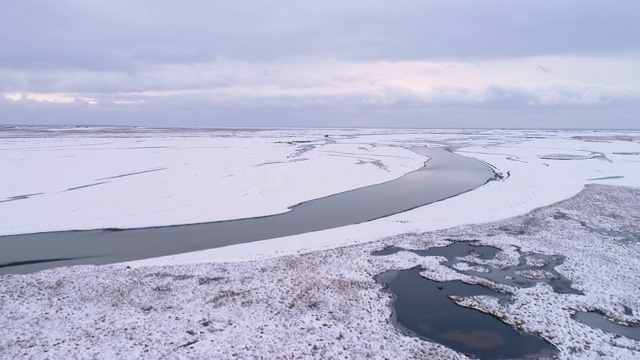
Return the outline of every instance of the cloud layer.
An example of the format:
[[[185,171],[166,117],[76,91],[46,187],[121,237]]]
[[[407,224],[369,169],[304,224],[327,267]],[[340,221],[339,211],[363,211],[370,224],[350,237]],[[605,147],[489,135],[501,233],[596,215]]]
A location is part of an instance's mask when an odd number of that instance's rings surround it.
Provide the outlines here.
[[[371,126],[452,127],[640,127],[640,73],[636,64],[640,63],[640,2],[621,1],[609,6],[600,1],[436,1],[410,2],[354,1],[350,2],[248,1],[221,2],[115,1],[101,3],[72,0],[50,2],[28,1],[6,1],[0,4],[0,122],[7,124],[124,124],[184,126]]]

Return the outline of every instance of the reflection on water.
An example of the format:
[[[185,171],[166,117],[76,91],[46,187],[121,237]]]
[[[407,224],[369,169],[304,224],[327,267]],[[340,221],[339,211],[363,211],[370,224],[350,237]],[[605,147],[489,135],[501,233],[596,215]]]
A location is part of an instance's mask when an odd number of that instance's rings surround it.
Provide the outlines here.
[[[460,352],[471,354],[479,358],[488,359],[539,357],[548,357],[558,352],[554,347],[538,337],[517,330],[490,315],[471,309],[456,305],[448,296],[467,296],[484,295],[496,297],[507,301],[510,295],[495,292],[479,285],[466,284],[460,281],[450,281],[441,283],[421,277],[419,268],[400,271],[391,270],[377,276],[375,280],[388,286],[390,291],[395,295],[394,308],[398,323],[418,335],[447,346]],[[426,250],[411,250],[398,247],[389,247],[379,251],[374,251],[371,255],[380,256],[391,255],[401,251],[407,251],[422,256],[438,256],[446,258],[442,264],[460,273],[481,277],[497,283],[518,287],[532,287],[538,282],[546,282],[558,293],[581,293],[571,287],[571,282],[556,271],[555,267],[563,263],[566,257],[558,255],[548,255],[530,252],[520,255],[518,265],[498,269],[485,261],[494,258],[500,249],[494,247],[481,245],[475,242],[457,241],[447,246],[430,248]]]
[[[429,340],[437,342],[463,353],[469,354],[482,359],[502,359],[536,357],[550,357],[557,353],[556,349],[542,339],[530,334],[518,331],[494,317],[476,310],[458,306],[448,296],[466,296],[485,295],[503,297],[508,295],[494,292],[479,285],[466,284],[460,281],[451,281],[440,283],[420,277],[420,268],[399,271],[391,270],[377,276],[376,281],[385,285],[395,296],[394,305],[395,315],[399,324],[416,334]]]

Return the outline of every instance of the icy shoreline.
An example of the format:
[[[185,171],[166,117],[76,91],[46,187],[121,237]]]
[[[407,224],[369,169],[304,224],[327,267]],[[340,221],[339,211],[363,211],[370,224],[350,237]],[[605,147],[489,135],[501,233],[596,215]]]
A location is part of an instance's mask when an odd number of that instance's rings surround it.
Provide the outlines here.
[[[140,267],[132,268],[121,265],[99,267],[85,266],[55,269],[24,276],[1,275],[0,312],[0,353],[8,357],[160,358],[169,357],[243,357],[268,356],[321,358],[351,356],[464,358],[445,347],[402,334],[391,321],[391,298],[373,278],[385,270],[421,266],[425,277],[439,281],[459,279],[470,282],[487,283],[479,278],[461,274],[441,264],[439,257],[421,257],[406,251],[387,256],[372,256],[370,252],[390,246],[417,249],[446,245],[449,240],[472,241],[502,249],[496,256],[495,267],[516,263],[520,253],[530,251],[567,256],[566,261],[556,269],[586,295],[557,294],[546,283],[530,288],[498,287],[513,293],[512,302],[501,304],[491,296],[460,299],[459,303],[491,313],[508,323],[539,335],[559,348],[561,358],[590,357],[631,358],[640,356],[640,342],[592,328],[573,319],[574,311],[598,310],[617,321],[640,322],[640,303],[635,295],[639,293],[640,245],[609,234],[622,233],[640,233],[640,189],[591,185],[575,197],[521,216],[486,224],[470,225],[428,233],[400,235],[368,243],[306,254],[245,262]],[[559,217],[559,213],[568,214],[579,222]],[[592,231],[596,228],[610,229],[609,233]]]

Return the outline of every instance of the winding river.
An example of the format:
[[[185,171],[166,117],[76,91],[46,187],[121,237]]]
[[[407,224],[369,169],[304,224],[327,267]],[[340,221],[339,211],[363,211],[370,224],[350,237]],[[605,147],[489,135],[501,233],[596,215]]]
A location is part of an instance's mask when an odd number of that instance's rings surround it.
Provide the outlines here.
[[[448,198],[474,189],[499,177],[490,167],[479,161],[455,154],[444,148],[413,147],[412,151],[431,158],[422,168],[391,181],[304,202],[290,207],[290,211],[275,215],[205,223],[130,229],[107,229],[51,232],[5,236],[0,237],[0,273],[27,273],[55,267],[84,264],[100,265],[170,255],[317,231],[365,222],[399,213]]]

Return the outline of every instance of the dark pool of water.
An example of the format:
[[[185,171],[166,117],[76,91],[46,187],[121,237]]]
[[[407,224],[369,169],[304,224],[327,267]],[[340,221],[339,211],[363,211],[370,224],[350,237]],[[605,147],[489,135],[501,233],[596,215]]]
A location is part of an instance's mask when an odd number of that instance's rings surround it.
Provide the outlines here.
[[[539,337],[519,331],[492,316],[473,309],[458,306],[448,296],[452,295],[463,296],[485,295],[503,297],[507,295],[494,292],[479,285],[466,284],[460,281],[436,282],[419,276],[421,269],[415,268],[401,271],[393,270],[387,271],[377,276],[376,281],[386,285],[395,296],[394,304],[395,316],[399,324],[419,336],[442,344],[460,352],[483,359],[501,359],[550,357],[557,353],[557,349]]]
[[[611,321],[605,317],[602,313],[595,311],[584,312],[579,311],[574,315],[574,319],[589,326],[600,329],[604,331],[613,333],[627,337],[636,340],[640,341],[640,324],[621,325]]]
[[[406,251],[414,253],[420,256],[442,256],[452,260],[455,257],[464,257],[468,255],[476,256],[480,258],[489,259],[493,258],[501,249],[495,247],[478,245],[477,243],[464,241],[456,241],[446,246],[440,247],[433,247],[426,250],[420,250],[406,249],[393,246],[377,251],[372,252],[372,255],[379,256],[390,255],[402,251]]]
[[[399,213],[464,193],[499,177],[490,167],[479,161],[451,153],[443,148],[416,147],[411,150],[432,158],[422,168],[395,180],[301,203],[290,208],[290,212],[269,216],[198,224],[132,229],[110,229],[40,233],[0,237],[0,267],[0,273],[26,273],[54,267],[82,264],[106,264],[162,256],[207,249],[322,230],[360,223]],[[23,265],[10,266],[11,263]]]
[[[557,293],[570,294],[583,294],[578,290],[573,288],[571,281],[554,269],[565,261],[566,257],[559,255],[549,255],[532,252],[520,255],[518,265],[502,268],[498,268],[488,265],[475,264],[474,259],[492,259],[500,249],[494,247],[479,245],[473,242],[461,241],[456,241],[447,246],[441,247],[433,247],[426,250],[416,250],[391,247],[371,253],[378,256],[389,255],[402,251],[408,251],[421,256],[441,256],[447,258],[442,264],[460,273],[481,277],[499,284],[525,288],[532,287],[541,282],[549,284]],[[481,270],[459,270],[455,266],[462,263],[478,268]],[[470,261],[460,260],[468,256]]]

